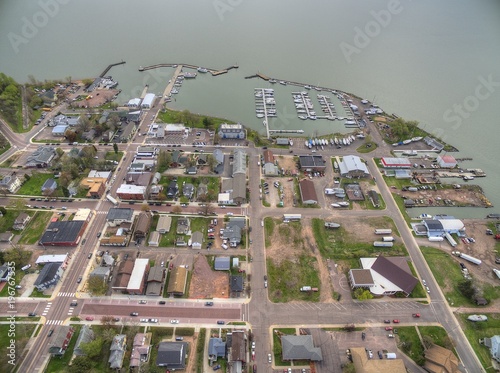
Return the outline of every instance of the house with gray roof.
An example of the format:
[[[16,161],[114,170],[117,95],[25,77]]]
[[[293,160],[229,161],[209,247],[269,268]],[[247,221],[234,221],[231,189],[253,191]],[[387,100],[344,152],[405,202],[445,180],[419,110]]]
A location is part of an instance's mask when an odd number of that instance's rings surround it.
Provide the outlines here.
[[[230,291],[233,293],[241,293],[244,289],[244,285],[243,276],[239,275],[231,275],[229,280],[230,282]]]
[[[170,370],[182,370],[186,368],[185,362],[187,354],[187,350],[188,344],[185,342],[161,342],[158,347],[158,351],[157,355],[156,364],[158,366],[165,367]]]
[[[185,217],[179,217],[177,221],[177,234],[181,234],[183,235],[188,233],[190,229],[190,219]]]
[[[209,341],[208,350],[208,354],[209,360],[214,361],[215,361],[220,357],[224,358],[226,355],[226,343],[221,339],[223,338],[210,338]]]
[[[69,127],[68,125],[58,125],[52,128],[52,136],[63,137],[64,137],[66,132]]]
[[[241,242],[241,227],[237,225],[230,225],[228,224],[224,230],[223,235],[222,233],[222,238],[228,240],[229,243],[231,247],[237,247]]]
[[[171,181],[168,186],[167,191],[167,197],[170,198],[174,198],[176,197],[178,193],[178,189],[177,182],[173,181]]]
[[[234,330],[230,333],[227,333],[227,356],[228,362],[231,367],[230,371],[241,371],[241,363],[245,363],[247,359],[247,344],[247,336],[244,330]]]
[[[203,233],[199,231],[197,231],[193,233],[191,237],[191,245],[192,249],[200,249],[202,248],[203,240]]]
[[[295,360],[299,360],[322,361],[322,355],[321,348],[315,347],[313,343],[313,339],[311,335],[285,335],[281,337],[282,351],[282,359],[285,361]]]
[[[123,365],[124,356],[126,351],[126,341],[127,339],[125,334],[119,334],[114,337],[110,347],[110,355],[108,361],[111,369],[121,369]]]
[[[161,290],[163,286],[165,278],[165,268],[157,265],[152,267],[151,267],[148,274],[146,295],[154,295],[158,296],[161,295]]]
[[[495,335],[490,338],[484,338],[483,341],[484,345],[489,348],[492,359],[499,363],[500,363],[500,335]]]
[[[123,223],[127,223],[132,224],[133,220],[133,210],[129,208],[110,208],[107,215],[106,219],[107,223],[111,226],[117,226],[122,224]]]
[[[99,266],[101,267],[96,267],[90,274],[89,276],[92,277],[98,277],[102,279],[104,281],[102,282],[107,282],[111,273],[111,268],[109,267],[105,267]]]
[[[34,285],[38,291],[43,291],[51,287],[56,285],[59,280],[62,276],[63,272],[62,263],[58,262],[53,263],[49,263],[45,264],[35,281]]]
[[[55,148],[48,146],[39,146],[33,153],[27,157],[25,165],[26,168],[44,168],[48,167],[51,163],[51,161],[55,158],[56,154]]]
[[[73,353],[78,356],[82,356],[86,355],[82,348],[81,349],[81,344],[89,343],[90,342],[94,340],[94,333],[90,325],[88,325],[84,324],[81,329],[77,340],[75,346],[74,351]]]
[[[289,145],[289,139],[287,138],[276,138],[276,144],[279,145]]]
[[[12,228],[14,230],[23,230],[26,226],[30,220],[31,218],[27,213],[23,212],[21,212],[17,217],[14,222]]]
[[[233,167],[232,176],[235,177],[235,175],[240,174],[246,175],[247,169],[246,156],[246,152],[242,149],[235,149],[233,153]]]
[[[203,197],[203,196],[207,195],[208,191],[208,186],[205,184],[201,183],[198,185],[197,192],[197,198]]]
[[[223,257],[217,256],[215,259],[214,265],[214,269],[217,270],[226,271],[230,270],[230,257]]]
[[[48,352],[53,355],[58,356],[62,356],[65,352],[70,343],[72,337],[74,333],[74,329],[70,326],[60,325],[55,329],[55,334],[51,339],[50,337]]]
[[[6,265],[2,265],[1,267],[0,265],[0,282],[8,282],[11,276],[14,272]]]
[[[244,139],[246,136],[246,132],[242,125],[238,123],[236,124],[231,124],[223,123],[219,126],[218,135],[220,139]]]
[[[42,193],[50,193],[54,192],[57,188],[57,182],[52,178],[48,178],[44,183],[41,188]]]
[[[1,181],[0,179],[0,190],[6,190],[11,193],[15,193],[22,184],[22,182],[20,178],[15,175],[11,175],[13,176],[7,175],[9,176],[5,176]]]
[[[14,235],[11,231],[7,231],[3,233],[0,233],[0,242],[11,242],[11,241],[14,236]]]
[[[191,199],[193,196],[195,189],[193,184],[189,183],[185,183],[183,186],[183,194],[185,198]]]

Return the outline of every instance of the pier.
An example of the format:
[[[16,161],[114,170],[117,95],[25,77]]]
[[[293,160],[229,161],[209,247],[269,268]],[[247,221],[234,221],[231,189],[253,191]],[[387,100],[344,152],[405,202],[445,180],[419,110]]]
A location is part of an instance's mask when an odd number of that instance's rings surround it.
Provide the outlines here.
[[[304,130],[300,129],[298,130],[288,129],[270,130],[268,128],[268,132],[271,133],[281,133],[296,134],[300,134],[304,133]]]
[[[142,72],[143,71],[145,71],[159,68],[164,67],[172,67],[177,68],[181,65],[181,69],[184,68],[194,69],[196,70],[204,67],[190,64],[186,64],[182,63],[181,64],[177,64],[161,63],[163,64],[158,64],[147,66],[146,67],[140,66],[138,70]],[[206,68],[206,69],[212,76],[216,76],[227,73],[232,69],[235,69],[239,68],[239,65],[233,65],[225,69],[218,69]]]
[[[269,123],[268,121],[269,117],[276,117],[275,101],[274,96],[274,90],[267,88],[256,88],[254,93],[255,97],[256,105],[256,114],[258,118],[264,118],[263,123],[266,129],[267,138],[269,139],[270,137]]]
[[[326,118],[328,119],[336,117],[336,113],[334,105],[330,102],[330,97],[325,95],[319,95],[318,93],[317,97],[322,109],[322,110],[327,116]]]
[[[108,72],[112,67],[124,64],[127,63],[124,61],[122,61],[120,62],[108,65],[106,69],[98,76],[102,78],[108,73]]]
[[[175,81],[176,81],[178,77],[182,72],[183,65],[178,65],[171,79],[168,83],[165,89],[163,96],[164,98],[169,97],[170,97],[172,89],[174,88]]]

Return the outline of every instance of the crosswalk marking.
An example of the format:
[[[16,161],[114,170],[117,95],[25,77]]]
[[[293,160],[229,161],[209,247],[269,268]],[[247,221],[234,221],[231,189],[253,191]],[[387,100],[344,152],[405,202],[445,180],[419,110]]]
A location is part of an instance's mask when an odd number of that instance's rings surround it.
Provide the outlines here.
[[[62,324],[63,320],[49,320],[45,323],[48,325],[58,325]]]
[[[58,297],[74,297],[75,295],[74,291],[73,293],[67,292],[59,292],[58,295]]]

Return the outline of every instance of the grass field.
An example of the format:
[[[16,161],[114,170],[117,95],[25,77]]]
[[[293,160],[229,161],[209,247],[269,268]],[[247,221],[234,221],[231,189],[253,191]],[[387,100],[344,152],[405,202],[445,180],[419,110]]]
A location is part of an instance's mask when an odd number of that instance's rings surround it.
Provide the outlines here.
[[[174,246],[176,235],[176,230],[178,218],[177,216],[172,216],[171,228],[169,232],[165,234],[161,235],[161,237],[159,245],[161,247],[169,247]]]
[[[24,324],[18,323],[13,325],[14,329],[12,329],[10,324],[0,324],[0,350],[3,352],[0,356],[0,364],[5,368],[1,369],[4,372],[10,372],[14,370],[9,368],[13,366],[7,363],[10,359],[7,355],[9,352],[10,340],[15,338],[16,363],[21,363],[20,354],[24,349],[34,331],[37,326],[36,324]]]
[[[209,122],[210,128],[216,128],[222,123],[234,123],[226,119],[213,117],[191,113],[187,111],[177,111],[170,109],[158,112],[158,118],[164,123],[184,123],[186,126],[198,128],[205,128],[203,121],[206,117]]]
[[[319,287],[320,283],[317,268],[317,262],[315,258],[306,255],[302,255],[294,260],[284,260],[279,265],[275,265],[272,259],[267,259],[267,264],[269,284],[269,297],[271,301],[279,303],[294,300],[301,300],[313,302],[319,302],[319,292],[300,292],[300,287],[303,286]]]
[[[47,179],[53,178],[53,174],[49,173],[43,173],[33,172],[30,179],[25,182],[20,188],[16,194],[23,195],[40,196],[42,195],[41,188]],[[53,194],[56,195],[58,190]]]
[[[20,244],[28,244],[30,245],[35,244],[38,242],[47,226],[48,223],[52,215],[52,212],[36,211],[34,215],[22,233],[22,236],[19,241]]]
[[[316,218],[312,220],[312,226],[315,239],[319,249],[323,257],[338,260],[342,260],[357,259],[363,257],[377,256],[383,249],[383,254],[387,256],[404,256],[408,255],[405,247],[401,244],[397,244],[390,248],[374,247],[372,242],[358,242],[355,235],[350,233],[342,226],[337,229],[326,229],[324,226],[324,220]],[[389,219],[391,226],[395,230],[393,221],[388,218],[384,218],[384,226],[388,226],[387,219]],[[377,226],[382,226],[379,222]]]

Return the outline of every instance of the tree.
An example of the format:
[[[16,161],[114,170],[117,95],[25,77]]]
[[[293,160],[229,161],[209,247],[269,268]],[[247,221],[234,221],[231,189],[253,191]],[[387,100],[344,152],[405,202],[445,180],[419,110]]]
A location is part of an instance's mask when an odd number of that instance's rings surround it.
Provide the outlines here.
[[[0,206],[0,211],[4,217],[7,213],[7,211],[4,206]]]
[[[214,171],[218,164],[215,158],[212,154],[208,154],[207,157],[207,165],[208,165],[210,170],[213,171]]]
[[[98,357],[102,354],[102,350],[104,342],[102,338],[97,338],[92,341],[87,343],[82,343],[81,346],[82,349],[88,358],[93,359]]]
[[[206,117],[204,117],[203,120],[203,126],[206,128],[210,128],[212,125],[213,124],[211,119]]]
[[[106,315],[101,317],[101,323],[104,327],[108,328],[111,326],[115,325],[116,322],[114,317],[112,316],[106,316]]]
[[[70,143],[75,142],[77,135],[74,131],[67,129],[69,130],[66,130],[64,135],[65,137]]]
[[[182,208],[178,205],[176,205],[172,210],[172,212],[176,214],[180,214],[182,212]]]
[[[78,356],[73,359],[71,364],[67,367],[69,373],[76,373],[87,372],[91,370],[93,366],[93,363],[91,359],[87,356]]]
[[[472,281],[467,279],[463,279],[465,280],[460,281],[457,285],[458,290],[467,298],[472,300],[474,298],[475,292]]]
[[[141,211],[148,212],[150,211],[149,205],[145,204],[142,204],[141,209]]]
[[[90,276],[87,282],[87,285],[89,293],[96,296],[103,295],[107,292],[107,287],[106,283],[101,277],[97,276]]]
[[[116,129],[116,126],[117,128],[120,122],[120,119],[117,113],[111,113],[108,117],[107,122],[109,125],[113,127],[113,129]]]
[[[16,270],[21,268],[28,263],[31,257],[32,252],[25,250],[23,246],[18,244],[12,244],[11,249],[4,251],[4,260],[7,262],[11,262],[15,263]]]
[[[371,293],[367,290],[363,288],[356,288],[354,291],[354,295],[356,299],[361,300],[365,300],[372,299],[373,297]]]
[[[113,148],[116,155],[118,152],[118,146],[115,142],[113,145]]]
[[[208,203],[201,207],[201,211],[203,215],[207,216],[212,214],[215,210],[213,204],[209,203]]]

